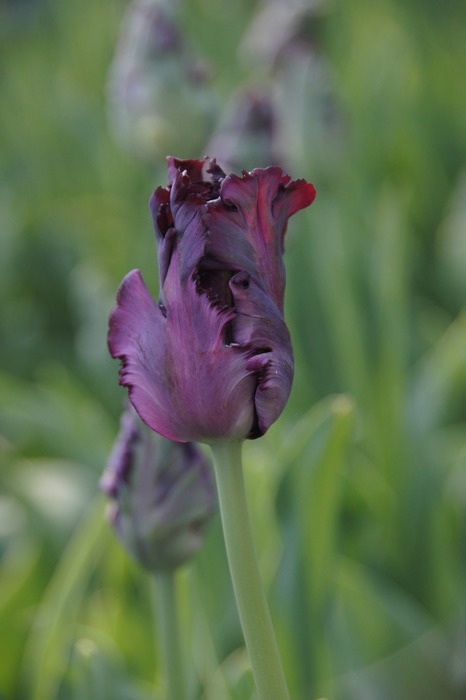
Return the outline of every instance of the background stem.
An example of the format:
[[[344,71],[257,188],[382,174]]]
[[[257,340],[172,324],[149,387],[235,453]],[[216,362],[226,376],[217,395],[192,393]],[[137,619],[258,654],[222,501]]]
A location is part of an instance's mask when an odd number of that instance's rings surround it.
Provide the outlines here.
[[[181,650],[178,615],[176,597],[175,572],[167,572],[160,572],[155,575],[155,605],[156,623],[166,689],[166,700],[185,700],[186,692],[184,673]]]
[[[259,700],[288,700],[289,696],[267,603],[261,581],[253,539],[246,497],[241,456],[242,442],[220,442],[212,445],[225,543],[233,586],[244,636],[258,693]]]

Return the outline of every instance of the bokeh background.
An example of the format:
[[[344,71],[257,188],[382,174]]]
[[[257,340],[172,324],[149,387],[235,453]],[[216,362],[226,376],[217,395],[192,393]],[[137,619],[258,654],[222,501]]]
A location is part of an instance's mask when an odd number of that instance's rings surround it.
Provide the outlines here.
[[[168,0],[134,6],[120,0],[4,0],[0,7],[0,351],[0,697],[4,700],[135,699],[163,698],[149,580],[120,548],[106,522],[98,482],[116,434],[124,396],[106,348],[107,319],[120,280],[129,269],[139,267],[153,292],[157,289],[155,250],[147,204],[154,186],[166,183],[165,156],[216,156],[225,169],[281,164],[292,176],[311,179],[318,192],[314,205],[291,220],[286,243],[287,286],[286,313],[296,353],[296,378],[287,411],[263,439],[245,445],[246,479],[262,569],[293,700],[460,700],[466,696],[466,92],[464,88],[466,4],[453,0],[283,1]],[[214,518],[201,554],[177,576],[192,700],[249,700],[255,696],[228,578],[219,522]]]

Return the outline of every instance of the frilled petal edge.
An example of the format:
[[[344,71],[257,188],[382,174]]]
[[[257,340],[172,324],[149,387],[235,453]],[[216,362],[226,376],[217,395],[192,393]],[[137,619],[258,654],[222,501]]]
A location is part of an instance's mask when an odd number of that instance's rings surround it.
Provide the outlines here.
[[[245,273],[241,272],[232,277],[230,284],[233,293],[237,315],[233,323],[233,335],[244,349],[247,358],[246,369],[254,374],[256,381],[256,386],[254,395],[255,421],[248,438],[262,437],[282,412],[290,395],[294,371],[293,353],[290,336],[283,318],[272,301],[256,283]]]
[[[192,441],[207,442],[224,437],[235,439],[248,435],[254,420],[253,394],[255,383],[254,373],[247,369],[245,357],[239,345],[223,345],[223,327],[232,320],[233,311],[219,309],[211,304],[205,294],[197,294],[194,280],[189,280],[183,294],[178,288],[177,257],[175,253],[173,274],[168,276],[166,288],[170,304],[168,313],[156,304],[145,286],[139,271],[135,270],[127,275],[120,286],[116,306],[111,314],[108,340],[111,356],[121,359],[120,384],[128,387],[130,400],[142,420],[155,431],[172,440],[181,442]]]
[[[118,290],[117,303],[110,316],[108,338],[108,345],[111,356],[121,360],[120,373],[120,384],[128,388],[131,402],[143,421],[155,430],[170,439],[174,439],[164,403],[165,396],[163,374],[164,358],[163,335],[163,311],[155,302],[146,287],[139,270],[133,270],[125,276]]]

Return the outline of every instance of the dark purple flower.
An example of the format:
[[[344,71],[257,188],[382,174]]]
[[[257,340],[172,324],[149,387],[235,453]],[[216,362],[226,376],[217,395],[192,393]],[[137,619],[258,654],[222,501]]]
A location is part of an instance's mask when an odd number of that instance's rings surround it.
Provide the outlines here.
[[[175,443],[149,430],[130,407],[122,415],[119,435],[100,483],[101,488],[110,499],[110,519],[119,538],[135,559],[149,571],[171,570],[182,564],[194,554],[202,544],[204,526],[215,510],[216,500],[213,478],[205,457],[200,448],[191,443]]]
[[[303,180],[292,181],[278,166],[225,176],[214,160],[180,160],[169,157],[169,185],[154,192],[150,204],[158,246],[160,296],[158,304],[152,299],[138,270],[130,271],[120,286],[116,305],[110,317],[109,346],[112,356],[121,359],[120,383],[129,388],[130,399],[139,415],[152,429],[173,440],[210,442],[219,439],[255,438],[263,435],[283,410],[289,395],[293,374],[293,355],[289,334],[283,318],[285,272],[282,258],[287,219],[298,210],[311,204],[315,195],[314,187]]]

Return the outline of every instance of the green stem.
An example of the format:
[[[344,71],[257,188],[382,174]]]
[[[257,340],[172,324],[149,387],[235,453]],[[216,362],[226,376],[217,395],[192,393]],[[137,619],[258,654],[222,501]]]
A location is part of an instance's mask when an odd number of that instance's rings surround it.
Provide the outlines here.
[[[165,681],[166,693],[166,700],[184,700],[186,696],[184,673],[182,659],[176,598],[175,573],[169,571],[157,573],[155,577],[155,608],[157,629]]]
[[[241,456],[242,442],[220,442],[212,445],[225,543],[233,586],[244,636],[257,689],[259,700],[289,700],[289,696],[267,603],[261,581],[253,539],[246,497]]]

